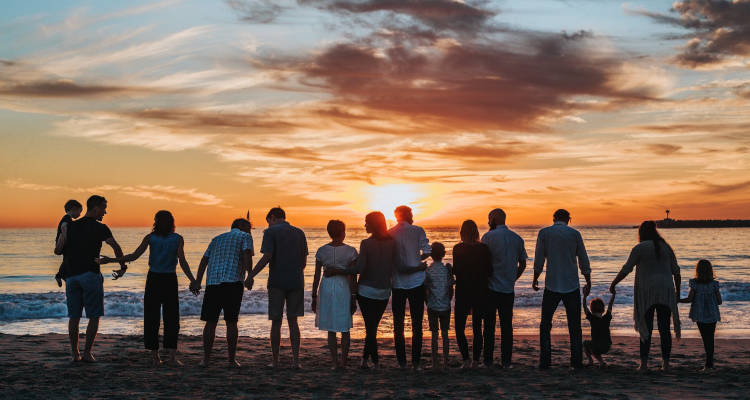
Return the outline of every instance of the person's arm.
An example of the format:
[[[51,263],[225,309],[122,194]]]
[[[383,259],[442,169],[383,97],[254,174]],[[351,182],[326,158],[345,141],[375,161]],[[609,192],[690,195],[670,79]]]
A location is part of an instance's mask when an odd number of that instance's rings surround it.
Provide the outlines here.
[[[679,300],[681,291],[681,279],[680,268],[678,263],[674,251],[668,245],[671,258],[671,265],[670,265],[673,276],[675,290],[676,296]]]
[[[122,258],[123,254],[122,250],[119,244],[115,240],[111,235],[109,238],[105,239],[105,241],[113,250],[117,258]],[[119,261],[121,267],[120,270],[113,270],[113,278],[114,280],[118,279],[124,275],[127,270],[127,267],[123,261]]]
[[[131,262],[137,260],[140,256],[144,254],[145,250],[148,248],[150,241],[151,234],[147,234],[143,239],[140,245],[135,249],[133,253],[119,257],[112,258],[108,257],[102,257],[98,260],[100,264],[105,264],[115,262],[122,263],[127,262]]]
[[[429,241],[426,236],[426,234],[424,230],[420,228],[419,236],[420,235],[419,241],[419,245],[422,253],[421,256],[421,260],[424,260],[431,256],[431,247]]]
[[[581,234],[578,231],[577,236],[577,242],[576,253],[578,260],[579,267],[581,274],[585,277],[586,285],[583,290],[585,294],[589,294],[592,286],[591,281],[591,272],[590,263]]]
[[[61,232],[57,239],[56,244],[54,251],[54,254],[58,255],[62,255],[65,244],[67,237],[67,223],[63,223],[61,227]]]
[[[617,284],[622,281],[625,277],[631,273],[633,269],[638,263],[640,259],[639,257],[638,246],[637,246],[632,249],[630,254],[626,262],[620,271],[613,280],[610,286],[610,292],[614,294],[616,292],[615,288]]]
[[[250,278],[253,278],[259,274],[268,264],[270,262],[271,256],[270,254],[264,253],[260,260],[258,261],[253,269],[250,274]]]
[[[591,315],[591,313],[588,307],[587,299],[588,297],[588,293],[584,293],[582,297],[582,305],[584,312],[584,313],[587,317]]]
[[[203,277],[208,265],[209,257],[204,255],[201,259],[196,275],[196,276],[191,289],[195,292],[199,292],[202,284]]]
[[[358,272],[358,258],[354,258],[344,269],[336,268],[328,268],[323,271],[323,276],[329,277],[337,275],[356,275]]]
[[[241,273],[244,278],[244,283],[247,290],[252,290],[254,280],[251,276],[252,260],[254,253],[252,249],[246,249],[241,252],[240,256],[241,268]]]
[[[311,308],[313,313],[317,313],[316,308],[319,283],[321,278],[321,272],[323,265],[321,261],[316,259],[315,269],[313,281],[312,286],[312,291],[311,295],[312,299],[311,304]],[[333,269],[332,267],[328,269]]]
[[[191,271],[188,263],[185,257],[184,250],[184,240],[181,235],[179,238],[177,252],[177,256],[179,264],[183,272],[188,278],[192,286],[195,279]]]
[[[715,293],[717,302],[717,305],[721,305],[723,302],[723,301],[718,283],[716,285],[716,289]]]
[[[423,261],[419,266],[415,267],[413,267],[402,265],[400,262],[396,264],[396,271],[402,274],[413,274],[419,272],[425,271],[427,268],[427,264]]]
[[[543,231],[540,231],[538,235],[537,240],[535,251],[534,264],[534,273],[532,285],[533,290],[537,291],[539,290],[538,281],[539,277],[543,271],[546,257],[545,240],[544,236]]]
[[[612,293],[610,297],[606,314],[611,314],[615,299],[616,295],[616,293]]]
[[[528,257],[523,239],[520,239],[520,248],[521,250],[518,257],[518,267],[516,276],[515,281],[516,281],[521,277],[527,266],[527,259]]]
[[[451,264],[446,264],[446,266],[448,270],[448,278],[449,292],[448,290],[449,295],[449,299],[452,299],[454,295],[454,284],[455,282],[453,276],[453,272]]]
[[[679,298],[678,302],[681,303],[692,303],[694,299],[695,293],[694,289],[692,288],[690,288],[688,295],[686,298]]]

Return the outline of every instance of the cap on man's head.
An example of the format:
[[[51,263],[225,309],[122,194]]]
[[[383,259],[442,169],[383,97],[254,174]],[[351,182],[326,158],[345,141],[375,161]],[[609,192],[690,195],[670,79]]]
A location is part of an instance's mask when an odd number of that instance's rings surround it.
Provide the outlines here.
[[[553,215],[553,219],[556,221],[564,221],[566,222],[570,220],[570,214],[567,210],[563,209],[558,209]]]

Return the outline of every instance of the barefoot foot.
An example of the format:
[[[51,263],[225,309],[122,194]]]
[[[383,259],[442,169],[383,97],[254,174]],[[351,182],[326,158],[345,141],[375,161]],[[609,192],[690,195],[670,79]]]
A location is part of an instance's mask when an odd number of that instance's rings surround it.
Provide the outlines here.
[[[86,351],[81,358],[83,362],[90,363],[94,363],[97,361],[96,360],[91,351]]]

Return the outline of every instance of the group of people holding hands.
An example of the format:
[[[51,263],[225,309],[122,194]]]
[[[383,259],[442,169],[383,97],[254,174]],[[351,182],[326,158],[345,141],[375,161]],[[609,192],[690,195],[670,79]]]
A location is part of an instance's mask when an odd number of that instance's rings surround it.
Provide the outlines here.
[[[442,335],[443,365],[448,366],[449,326],[453,315],[456,338],[463,361],[462,368],[493,367],[496,319],[500,319],[500,368],[512,368],[514,287],[526,268],[527,256],[523,239],[506,226],[506,213],[497,207],[488,216],[489,231],[481,236],[474,220],[463,221],[459,243],[453,247],[453,264],[442,263],[447,250],[441,242],[430,243],[423,228],[414,224],[411,208],[399,205],[394,211],[397,224],[389,229],[384,214],[371,211],[365,218],[365,228],[369,236],[360,243],[359,251],[346,243],[346,225],[335,219],[326,225],[331,241],[316,251],[311,304],[317,328],[327,332],[333,369],[347,367],[353,313],[361,312],[366,334],[360,369],[379,368],[377,330],[390,300],[393,317],[393,336],[399,368],[408,366],[404,333],[407,301],[411,320],[411,368],[422,370],[422,327],[426,303],[428,324],[432,334],[432,367],[441,368],[438,352],[439,339]],[[161,318],[164,322],[163,344],[170,354],[166,363],[182,365],[176,358],[179,327],[179,303],[176,270],[177,263],[190,281],[190,290],[197,295],[206,279],[202,308],[204,355],[201,366],[209,366],[219,317],[222,312],[227,328],[228,359],[232,366],[240,366],[236,358],[238,323],[244,289],[252,290],[255,277],[268,265],[268,317],[271,322],[272,367],[278,367],[282,320],[286,309],[294,367],[299,368],[300,331],[297,318],[304,315],[304,271],[309,253],[304,231],[287,223],[284,209],[274,207],[265,215],[268,226],[263,235],[260,260],[253,266],[254,248],[249,219],[239,218],[232,222],[231,230],[212,239],[202,258],[194,277],[185,258],[183,238],[175,232],[174,217],[167,211],[156,212],[153,229],[133,253],[125,255],[102,220],[108,203],[97,194],[88,199],[86,215],[74,221],[83,207],[66,204],[66,215],[59,225],[55,253],[64,255],[57,279],[65,279],[72,361],[95,361],[92,350],[103,308],[103,279],[99,265],[116,262],[121,268],[112,272],[114,280],[124,276],[128,263],[137,259],[149,248],[149,267],[144,298],[144,343],[155,365],[161,364],[158,333]],[[670,324],[673,320],[675,336],[681,336],[677,302],[691,302],[690,318],[698,323],[706,352],[705,369],[713,368],[713,338],[722,298],[709,261],[700,260],[687,298],[680,299],[680,270],[673,251],[650,220],[640,224],[639,241],[611,285],[608,309],[600,297],[586,302],[591,288],[591,268],[581,233],[569,226],[570,212],[560,209],[553,214],[553,225],[539,230],[533,263],[533,290],[540,290],[538,281],[546,266],[540,325],[540,369],[551,368],[551,321],[560,301],[565,308],[570,339],[570,367],[582,368],[584,352],[591,364],[594,357],[604,366],[603,357],[612,345],[609,328],[617,284],[636,268],[634,291],[634,321],[641,338],[640,369],[647,370],[653,321],[657,316],[662,352],[662,368],[668,369],[671,346]],[[89,321],[84,352],[81,356],[78,345],[78,325],[84,308]],[[591,340],[582,341],[581,308],[591,325]],[[465,330],[468,315],[472,316],[473,348],[470,356]],[[115,257],[100,257],[102,241],[113,247]],[[581,291],[579,271],[586,281]],[[341,337],[340,356],[338,350],[338,333]]]

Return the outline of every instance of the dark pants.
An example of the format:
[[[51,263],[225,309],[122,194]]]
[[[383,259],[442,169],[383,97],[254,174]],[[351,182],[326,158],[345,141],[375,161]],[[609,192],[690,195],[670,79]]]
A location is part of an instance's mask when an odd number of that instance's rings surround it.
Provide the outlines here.
[[[671,310],[668,306],[659,304],[652,306],[647,310],[645,318],[646,322],[646,327],[649,333],[648,338],[641,338],[640,345],[640,357],[642,362],[648,362],[651,340],[651,333],[653,329],[653,325],[654,313],[656,312],[658,328],[660,337],[662,359],[668,361],[670,358],[672,342],[670,327]]]
[[[414,366],[419,365],[421,357],[423,330],[422,324],[424,312],[425,300],[425,290],[423,285],[410,289],[392,289],[392,305],[394,333],[394,339],[398,363],[402,366],[406,365],[405,343],[404,332],[405,310],[407,299],[409,303],[412,331],[412,362]]]
[[[501,361],[503,366],[507,366],[511,364],[513,344],[513,317],[514,293],[501,293],[489,290],[485,318],[484,341],[484,361],[485,365],[492,365],[494,357],[495,334],[496,314],[499,315],[501,331]]]
[[[372,299],[358,295],[358,301],[365,325],[366,330],[366,334],[363,357],[366,361],[369,356],[374,363],[378,363],[377,332],[380,321],[387,306],[389,300],[380,300]]]
[[[163,344],[166,349],[176,349],[179,330],[179,304],[177,278],[176,274],[164,274],[149,272],[147,277],[144,300],[144,339],[145,349],[156,350],[160,347],[158,338],[160,322],[163,316],[164,326]]]
[[[698,322],[697,324],[703,341],[705,352],[706,352],[705,367],[709,368],[713,368],[714,364],[713,360],[714,352],[714,338],[716,326],[716,322],[712,323],[702,323]]]
[[[550,338],[553,316],[561,300],[565,307],[570,340],[570,363],[573,368],[582,368],[582,340],[581,317],[581,297],[579,289],[568,293],[558,293],[545,289],[543,294],[541,324],[540,325],[540,368],[549,368],[551,364],[551,338]]]
[[[473,361],[479,361],[483,346],[482,323],[484,318],[485,308],[484,300],[478,299],[473,301],[467,300],[462,300],[457,298],[455,306],[455,314],[454,318],[456,337],[460,351],[464,360],[469,360],[468,345],[465,333],[465,327],[467,318],[470,312],[472,316],[473,344]]]

